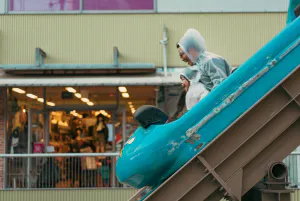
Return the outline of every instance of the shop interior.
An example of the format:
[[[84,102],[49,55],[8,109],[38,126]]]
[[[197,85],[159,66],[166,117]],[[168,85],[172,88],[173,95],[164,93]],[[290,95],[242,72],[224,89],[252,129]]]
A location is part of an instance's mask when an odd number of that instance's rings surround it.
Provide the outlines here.
[[[11,141],[12,136],[19,128],[19,133],[23,133],[27,131],[28,135],[23,137],[23,144],[28,144],[14,151],[11,144],[6,152],[13,153],[35,153],[46,152],[45,147],[50,145],[55,147],[55,152],[60,153],[80,152],[72,147],[73,140],[81,141],[86,144],[90,144],[93,152],[109,152],[116,151],[117,145],[125,139],[128,138],[137,126],[136,122],[133,119],[133,114],[137,108],[145,104],[156,105],[157,87],[153,86],[126,86],[112,87],[95,86],[91,87],[21,87],[8,89],[7,104],[7,121],[8,125],[7,132],[9,141]],[[106,144],[101,143],[101,149],[96,149],[97,132],[103,124],[105,128],[105,139],[100,139]]]
[[[97,86],[75,87],[64,86],[66,87],[16,87],[7,89],[6,135],[7,147],[6,152],[10,154],[77,153],[93,153],[118,152],[122,149],[123,144],[139,125],[133,120],[133,114],[137,108],[143,105],[157,105],[159,89],[155,86],[125,86],[111,87]],[[41,166],[49,164],[41,163],[39,158],[35,158],[21,159],[17,161],[11,160],[8,161],[7,187],[14,188],[30,186],[41,187],[100,187],[115,186],[111,176],[113,167],[111,157],[91,157],[84,162],[82,158],[79,163],[75,157],[71,160],[72,169],[68,165],[67,158],[55,158],[56,164],[60,173],[60,178],[54,184],[53,181],[41,183],[39,179],[47,169]],[[96,170],[105,171],[101,173],[102,180],[94,180],[98,174]],[[74,169],[83,168],[81,171],[74,171]],[[89,174],[95,174],[93,177]]]

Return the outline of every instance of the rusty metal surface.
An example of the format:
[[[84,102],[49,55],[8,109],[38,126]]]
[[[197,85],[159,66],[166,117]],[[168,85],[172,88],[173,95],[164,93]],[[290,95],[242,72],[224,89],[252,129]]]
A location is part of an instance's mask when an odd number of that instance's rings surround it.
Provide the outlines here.
[[[281,161],[300,144],[300,71],[299,67],[288,78],[278,85],[255,105],[255,106],[242,116],[229,127],[218,137],[184,166],[174,174],[149,196],[144,200],[151,201],[157,201],[161,200],[168,201],[191,201],[193,200],[218,201],[224,196],[229,196],[233,194],[236,200],[240,200],[243,195],[265,176],[265,171],[269,164],[274,161]]]

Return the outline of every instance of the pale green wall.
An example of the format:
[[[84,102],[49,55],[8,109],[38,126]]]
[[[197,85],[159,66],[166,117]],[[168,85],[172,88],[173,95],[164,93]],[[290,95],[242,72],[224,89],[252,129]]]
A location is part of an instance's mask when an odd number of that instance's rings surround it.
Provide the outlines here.
[[[191,27],[198,29],[205,38],[209,50],[223,56],[233,65],[240,65],[276,34],[285,26],[286,13],[226,13],[222,14],[214,13],[212,14],[92,14],[70,15],[5,15],[0,17],[0,64],[11,64],[18,63],[33,64],[35,61],[35,48],[40,47],[47,52],[49,59],[45,62],[52,63],[112,63],[113,46],[118,46],[121,55],[120,62],[140,62],[153,63],[157,66],[163,66],[163,47],[159,42],[163,37],[163,24],[167,24],[169,41],[168,48],[168,66],[184,66],[184,63],[180,61],[175,46],[176,43],[186,30]]]

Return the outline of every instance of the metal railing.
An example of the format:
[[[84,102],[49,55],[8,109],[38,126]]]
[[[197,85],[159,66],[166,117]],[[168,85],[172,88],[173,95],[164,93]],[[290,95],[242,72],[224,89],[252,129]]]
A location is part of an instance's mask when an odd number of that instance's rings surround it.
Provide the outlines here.
[[[66,154],[0,154],[0,158],[4,163],[5,168],[4,169],[4,189],[20,189],[61,188],[90,188],[113,187],[122,187],[124,186],[117,182],[115,171],[115,166],[117,158],[120,155],[117,153],[70,153]]]
[[[4,182],[4,189],[51,189],[80,188],[125,187],[117,181],[115,170],[116,161],[119,154],[117,153],[69,153],[63,154],[59,153],[55,154],[48,154],[0,154],[0,166],[4,167],[4,174],[0,176]],[[293,187],[300,188],[300,152],[293,152],[282,161],[287,165],[289,173],[289,181]]]

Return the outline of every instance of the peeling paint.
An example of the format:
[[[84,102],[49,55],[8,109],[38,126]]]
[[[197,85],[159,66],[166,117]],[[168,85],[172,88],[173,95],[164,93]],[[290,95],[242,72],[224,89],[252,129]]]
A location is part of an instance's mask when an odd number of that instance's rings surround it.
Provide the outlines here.
[[[199,145],[198,144],[194,150],[195,151],[199,150],[199,149],[205,144],[201,143]]]
[[[135,139],[135,137],[134,137],[130,139],[124,144],[132,144]]]
[[[168,151],[168,155],[171,155],[178,147],[179,149],[179,147],[181,143],[175,142],[176,141],[172,141],[167,144],[172,146],[172,148]]]
[[[231,94],[216,107],[207,115],[196,125],[188,130],[187,129],[186,136],[191,137],[197,133],[200,128],[221,111],[228,106],[238,97],[248,88],[260,78],[264,75],[280,61],[294,49],[300,44],[300,36],[296,41],[295,43],[294,43],[282,52],[275,58],[270,61],[266,64],[264,68],[263,68],[257,73],[248,80],[241,85],[236,91]]]

